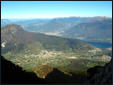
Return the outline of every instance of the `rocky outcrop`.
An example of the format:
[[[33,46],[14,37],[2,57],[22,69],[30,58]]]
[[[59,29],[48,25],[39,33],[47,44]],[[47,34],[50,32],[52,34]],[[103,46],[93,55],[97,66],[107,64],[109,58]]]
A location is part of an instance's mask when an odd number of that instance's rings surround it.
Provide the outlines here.
[[[89,68],[87,71],[87,82],[86,80],[85,84],[112,84],[112,58],[111,61],[103,66],[96,66],[92,68]]]
[[[45,79],[45,78],[49,72],[50,73],[52,70],[53,72],[53,67],[51,66],[45,65],[42,65],[38,66],[33,69],[35,73],[36,73],[39,78],[41,78]]]

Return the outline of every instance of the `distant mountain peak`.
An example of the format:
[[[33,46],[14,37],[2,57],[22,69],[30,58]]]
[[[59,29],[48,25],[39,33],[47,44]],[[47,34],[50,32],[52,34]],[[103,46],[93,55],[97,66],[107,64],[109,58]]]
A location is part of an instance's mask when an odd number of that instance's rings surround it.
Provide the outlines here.
[[[110,17],[102,16],[98,16],[96,17],[104,18],[108,18]]]

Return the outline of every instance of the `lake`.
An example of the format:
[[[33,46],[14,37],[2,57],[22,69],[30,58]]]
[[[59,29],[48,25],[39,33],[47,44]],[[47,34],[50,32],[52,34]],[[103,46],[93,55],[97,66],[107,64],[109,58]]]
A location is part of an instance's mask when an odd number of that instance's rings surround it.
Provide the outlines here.
[[[96,47],[103,48],[111,48],[112,46],[112,44],[110,43],[102,43],[90,42],[85,42],[92,45]]]

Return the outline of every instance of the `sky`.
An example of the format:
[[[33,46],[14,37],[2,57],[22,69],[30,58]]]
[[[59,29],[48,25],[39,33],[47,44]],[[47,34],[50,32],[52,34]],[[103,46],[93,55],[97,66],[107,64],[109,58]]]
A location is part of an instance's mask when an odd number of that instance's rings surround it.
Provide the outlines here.
[[[80,16],[78,17],[87,17],[104,16],[113,18],[112,17],[112,1],[1,1],[1,19],[12,19],[29,18],[49,18],[66,17],[72,17],[76,16],[76,17]]]

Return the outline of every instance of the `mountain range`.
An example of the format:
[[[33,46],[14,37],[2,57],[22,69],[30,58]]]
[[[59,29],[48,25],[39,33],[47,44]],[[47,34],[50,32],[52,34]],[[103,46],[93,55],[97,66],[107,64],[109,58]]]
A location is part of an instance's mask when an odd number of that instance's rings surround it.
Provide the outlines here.
[[[112,43],[112,18],[106,17],[96,16],[98,17],[66,17],[62,18],[46,19],[38,19],[28,20],[12,22],[11,20],[6,19],[2,19],[1,22],[1,27],[3,27],[9,24],[15,24],[20,25],[22,26],[24,30],[29,31],[35,32],[39,32],[51,35],[54,35],[66,38],[70,38],[77,39],[89,42],[97,42]]]
[[[93,41],[98,42],[108,42],[112,43],[112,20],[101,20],[103,21],[98,21],[83,23],[81,23],[71,28],[66,31],[65,30],[64,36],[66,36],[70,38],[75,38],[83,40],[90,41],[91,43],[91,41],[95,42]]]

